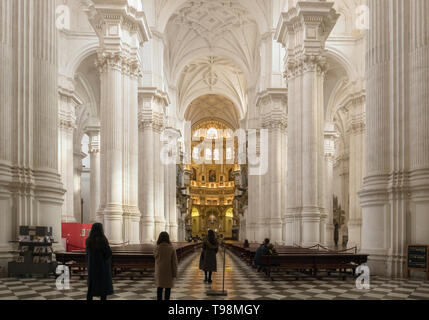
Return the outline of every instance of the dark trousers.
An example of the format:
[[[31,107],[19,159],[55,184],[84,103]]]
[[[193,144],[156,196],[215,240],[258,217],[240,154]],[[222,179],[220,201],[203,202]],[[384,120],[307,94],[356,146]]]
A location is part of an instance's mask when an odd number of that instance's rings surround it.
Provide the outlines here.
[[[163,296],[163,292],[164,288],[157,287],[157,300],[159,301],[163,300],[162,296]],[[165,298],[164,300],[170,300],[171,290],[171,288],[165,288]]]
[[[205,273],[205,279],[211,280],[212,276],[212,271],[206,272],[208,271],[204,271]],[[208,276],[207,278],[207,274],[208,272]]]
[[[87,301],[92,301],[93,299],[93,295],[88,292],[87,295]],[[106,301],[107,296],[106,295],[102,295],[101,297],[100,295],[100,300],[102,301]]]

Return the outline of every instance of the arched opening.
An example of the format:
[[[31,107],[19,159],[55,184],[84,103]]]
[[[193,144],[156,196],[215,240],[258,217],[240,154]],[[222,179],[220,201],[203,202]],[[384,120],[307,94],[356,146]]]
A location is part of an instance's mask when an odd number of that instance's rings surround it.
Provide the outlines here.
[[[237,158],[238,142],[232,127],[220,119],[214,120],[206,118],[193,124],[191,138],[192,161],[190,165],[185,165],[185,169],[190,172],[190,214],[187,219],[188,231],[187,237],[203,237],[210,229],[215,231],[221,238],[238,240],[239,234],[240,216],[244,215],[236,200],[237,188],[241,188],[241,178],[246,166],[238,164]],[[248,201],[243,198],[241,202]]]

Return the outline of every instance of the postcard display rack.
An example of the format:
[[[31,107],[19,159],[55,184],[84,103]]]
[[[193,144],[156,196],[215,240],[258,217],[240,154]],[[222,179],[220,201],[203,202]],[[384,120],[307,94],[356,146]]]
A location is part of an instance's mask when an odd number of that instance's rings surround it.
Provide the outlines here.
[[[53,250],[52,245],[54,241],[52,234],[52,227],[42,227],[20,226],[19,239],[18,243],[19,245],[18,255],[16,259],[8,264],[8,271],[9,277],[11,274],[18,275],[29,275],[38,274],[44,275],[55,274],[55,271],[57,263],[53,259]]]

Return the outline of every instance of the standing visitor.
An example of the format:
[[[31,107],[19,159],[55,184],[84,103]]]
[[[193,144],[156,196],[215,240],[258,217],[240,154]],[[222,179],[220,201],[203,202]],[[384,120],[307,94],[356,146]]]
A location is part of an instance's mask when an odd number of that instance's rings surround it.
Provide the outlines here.
[[[157,289],[157,300],[163,300],[163,292],[165,288],[165,300],[170,300],[171,290],[174,285],[174,280],[177,276],[178,259],[177,258],[176,251],[170,241],[168,232],[161,232],[157,242],[157,246],[154,251],[155,261],[155,282]]]
[[[94,223],[91,229],[90,234],[86,241],[86,250],[88,270],[88,279],[87,283],[88,285],[87,300],[92,301],[94,296],[99,297],[102,301],[106,300],[107,295],[113,295],[112,271],[111,264],[112,251],[106,238],[103,231],[103,227],[101,223]]]
[[[217,264],[216,255],[218,251],[219,246],[217,241],[216,236],[213,230],[208,231],[207,239],[203,243],[203,250],[200,257],[200,261],[199,268],[204,271],[205,275],[204,282],[212,283],[212,272],[217,272]]]

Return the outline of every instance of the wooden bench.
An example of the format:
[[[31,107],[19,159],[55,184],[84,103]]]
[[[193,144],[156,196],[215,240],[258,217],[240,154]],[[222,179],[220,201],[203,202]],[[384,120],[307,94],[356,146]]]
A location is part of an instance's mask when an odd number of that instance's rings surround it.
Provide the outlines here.
[[[320,278],[324,272],[329,276],[334,273],[338,273],[341,278],[345,279],[349,273],[355,275],[356,267],[363,263],[367,262],[368,255],[356,253],[357,249],[355,248],[339,251],[329,249],[319,244],[314,246],[305,248],[298,246],[285,246],[279,245],[273,246],[277,254],[273,255],[261,256],[261,266],[267,275],[273,280],[273,273],[286,273],[289,277],[299,278],[303,276],[310,276]],[[227,242],[227,248],[242,259],[248,264],[252,264],[256,251],[259,246],[258,244],[251,244],[249,248],[244,248],[243,243],[233,242]]]
[[[119,277],[126,273],[131,273],[130,278],[134,278],[133,274],[138,273],[142,276],[147,273],[153,272],[155,265],[154,250],[155,246],[150,244],[145,244],[141,245],[131,245],[112,247],[112,276]],[[70,267],[70,277],[74,274],[79,275],[82,280],[87,274],[87,268],[86,253],[82,251],[76,252],[56,252],[56,260],[60,263]],[[180,243],[173,243],[179,262],[202,245],[200,243],[188,243],[182,242]]]
[[[309,276],[319,278],[323,277],[322,276],[321,272],[325,272],[329,276],[333,273],[338,272],[340,278],[345,280],[348,274],[355,275],[356,268],[363,263],[366,263],[368,255],[364,254],[346,253],[332,253],[315,252],[311,253],[291,253],[271,255],[263,255],[261,258],[261,266],[265,269],[266,275],[273,280],[273,272],[285,272],[289,275],[291,271],[299,272],[294,275],[290,276],[298,279],[303,276]],[[349,273],[346,271],[348,270],[352,271]]]

